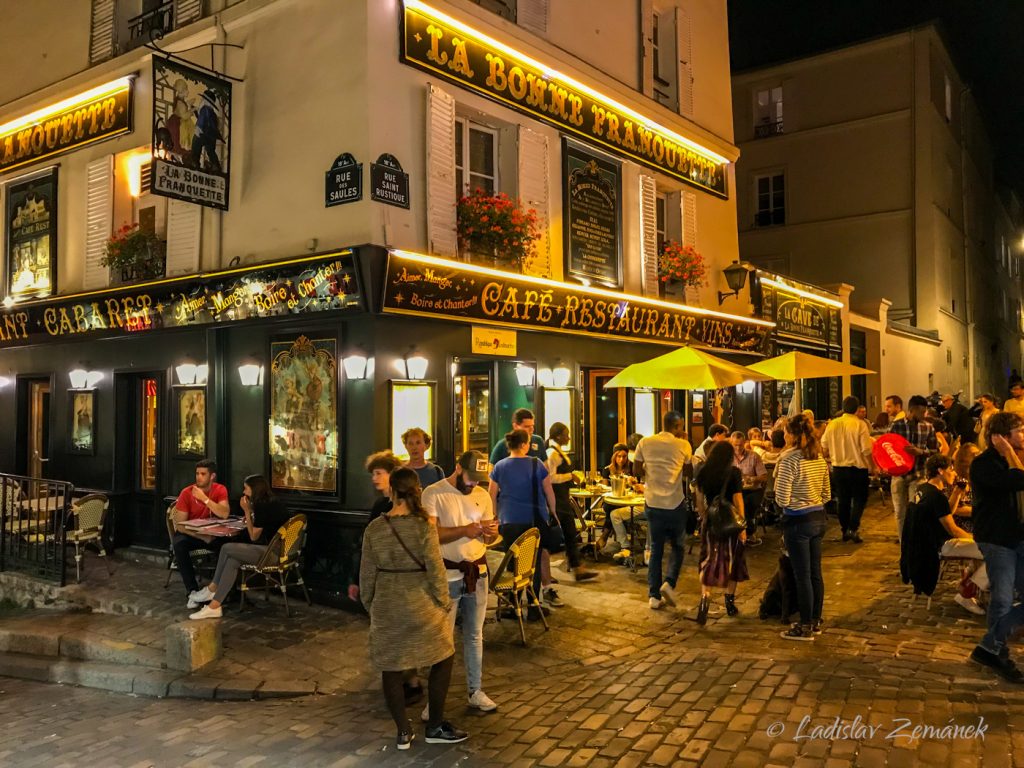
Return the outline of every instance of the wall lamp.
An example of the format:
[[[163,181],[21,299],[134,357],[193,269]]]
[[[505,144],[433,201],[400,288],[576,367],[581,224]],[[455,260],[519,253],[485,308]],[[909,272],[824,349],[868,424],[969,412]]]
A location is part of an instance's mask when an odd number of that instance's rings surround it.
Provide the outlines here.
[[[351,379],[362,380],[367,378],[367,359],[365,355],[357,354],[353,354],[343,358],[342,363],[346,378]]]
[[[755,382],[752,380],[745,380],[739,384],[737,388],[741,393],[748,394],[752,394],[755,390]]]
[[[732,296],[738,296],[740,291],[744,288],[750,268],[746,265],[734,260],[729,266],[723,269],[727,284],[730,290],[727,292],[718,292],[718,298],[719,306],[723,304],[725,299]]]
[[[98,371],[91,371],[80,367],[72,370],[68,373],[71,389],[94,389],[103,376],[102,372]]]
[[[521,363],[517,363],[516,368],[516,375],[519,385],[523,387],[533,387],[536,377],[536,370],[532,367]]]
[[[249,362],[238,366],[238,371],[240,379],[242,385],[248,387],[259,386],[263,384],[264,366],[254,362]]]
[[[394,366],[404,378],[410,380],[421,380],[425,379],[428,367],[428,360],[420,354],[411,354],[399,359],[395,360]]]
[[[540,386],[547,388],[564,388],[568,387],[572,374],[571,369],[565,366],[559,361],[554,369],[542,368],[537,371],[537,380]]]

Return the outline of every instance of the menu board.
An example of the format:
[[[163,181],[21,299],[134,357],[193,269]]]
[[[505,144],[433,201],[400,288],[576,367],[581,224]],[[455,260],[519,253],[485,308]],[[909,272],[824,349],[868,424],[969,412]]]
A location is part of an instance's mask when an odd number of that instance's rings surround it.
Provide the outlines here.
[[[621,165],[564,139],[562,148],[565,222],[564,233],[569,275],[586,283],[593,283],[616,288],[622,288],[621,249]]]

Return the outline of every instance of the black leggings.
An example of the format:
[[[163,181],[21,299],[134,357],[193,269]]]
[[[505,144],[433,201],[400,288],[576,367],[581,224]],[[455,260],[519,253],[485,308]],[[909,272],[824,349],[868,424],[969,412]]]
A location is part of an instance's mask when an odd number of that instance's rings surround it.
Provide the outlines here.
[[[449,687],[454,661],[454,654],[446,659],[436,663],[431,667],[428,682],[428,700],[429,712],[428,727],[438,727],[444,719],[444,705]],[[404,671],[383,671],[382,676],[382,686],[387,707],[399,731],[404,731],[409,725],[409,720],[406,714],[405,696],[403,687]]]

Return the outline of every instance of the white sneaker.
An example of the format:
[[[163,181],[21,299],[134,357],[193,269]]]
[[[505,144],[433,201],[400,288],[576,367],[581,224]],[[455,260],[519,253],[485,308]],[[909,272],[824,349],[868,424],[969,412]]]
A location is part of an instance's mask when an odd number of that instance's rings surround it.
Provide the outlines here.
[[[468,702],[469,706],[480,710],[484,712],[489,712],[497,709],[497,704],[486,695],[482,690],[478,689],[469,697]]]
[[[985,615],[987,610],[978,604],[975,598],[967,598],[960,594],[957,594],[954,598],[955,602],[969,612],[976,615]]]
[[[664,604],[664,600],[659,598],[651,597],[649,599],[649,607],[653,610],[658,610],[662,608]]]
[[[214,593],[210,591],[208,586],[205,586],[200,589],[190,593],[188,597],[189,601],[200,604],[209,602],[214,598]]]
[[[676,606],[676,596],[674,588],[667,582],[664,582],[660,588],[660,592],[665,602],[671,606]]]
[[[222,618],[222,608],[212,608],[208,605],[204,605],[200,610],[188,616],[192,620],[199,620],[217,618]]]

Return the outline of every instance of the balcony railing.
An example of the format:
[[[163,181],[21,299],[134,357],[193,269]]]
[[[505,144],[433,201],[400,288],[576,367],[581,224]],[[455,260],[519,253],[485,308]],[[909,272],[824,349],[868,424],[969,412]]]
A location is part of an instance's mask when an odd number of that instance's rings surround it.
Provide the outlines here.
[[[783,132],[783,124],[782,120],[769,123],[760,123],[755,126],[755,138],[765,138],[782,134]]]
[[[169,0],[156,8],[134,17],[128,20],[128,42],[125,50],[130,50],[162,37],[174,29],[174,0]]]

